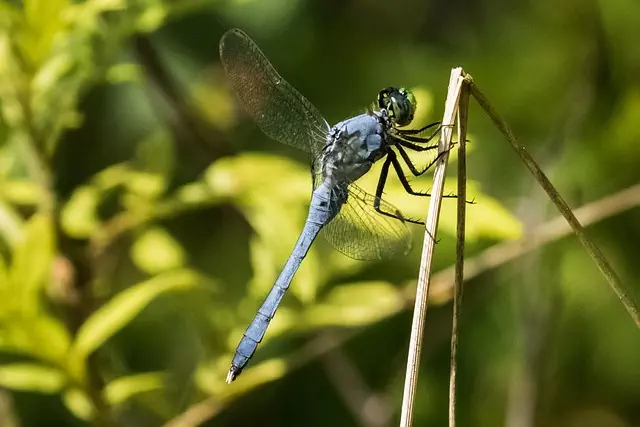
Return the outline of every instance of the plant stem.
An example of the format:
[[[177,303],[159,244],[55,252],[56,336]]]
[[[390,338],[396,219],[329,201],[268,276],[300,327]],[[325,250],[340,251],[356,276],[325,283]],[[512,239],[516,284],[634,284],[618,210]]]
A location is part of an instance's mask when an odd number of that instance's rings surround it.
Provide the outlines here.
[[[443,153],[435,166],[431,199],[425,225],[426,229],[423,242],[423,246],[413,317],[406,374],[405,378],[400,427],[411,427],[413,420],[413,410],[415,399],[423,334],[426,315],[431,265],[443,192],[448,153],[451,143],[453,131],[452,126],[455,120],[463,79],[461,68],[452,69],[442,124],[442,135],[439,145],[439,153]]]
[[[640,312],[636,304],[625,289],[620,279],[608,261],[593,241],[588,235],[569,207],[528,152],[526,148],[518,143],[510,128],[493,107],[469,76],[468,79],[472,94],[477,101],[498,128],[545,191],[558,210],[569,224],[580,241],[594,261],[638,328],[640,328]]]
[[[469,85],[465,80],[463,84],[458,105],[458,160],[457,211],[456,256],[452,324],[450,363],[449,404],[449,427],[455,427],[457,358],[458,336],[458,328],[462,299],[464,272],[465,223],[466,215],[466,147],[467,125],[469,93]]]

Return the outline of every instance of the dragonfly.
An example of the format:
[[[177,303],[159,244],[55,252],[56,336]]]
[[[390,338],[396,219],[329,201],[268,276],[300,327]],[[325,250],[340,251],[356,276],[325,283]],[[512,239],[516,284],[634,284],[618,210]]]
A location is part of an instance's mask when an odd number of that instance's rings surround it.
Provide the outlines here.
[[[403,216],[399,210],[381,198],[391,167],[407,192],[417,196],[430,196],[428,192],[414,191],[402,168],[401,159],[415,177],[421,175],[441,157],[442,152],[424,168],[418,169],[410,159],[407,150],[419,152],[438,149],[438,144],[428,144],[440,129],[440,122],[432,123],[419,129],[401,129],[413,121],[417,103],[411,91],[404,88],[389,87],[380,91],[376,101],[367,112],[344,120],[331,127],[316,107],[280,76],[263,53],[247,34],[238,29],[231,29],[222,36],[219,47],[221,60],[227,76],[241,103],[260,129],[270,138],[305,151],[310,155],[313,187],[308,216],[302,231],[291,253],[269,293],[245,332],[236,350],[226,380],[228,384],[234,381],[247,365],[262,339],[295,274],[320,231],[334,248],[352,258],[360,260],[379,260],[407,253],[411,246],[411,235],[406,223],[423,223]],[[370,170],[373,164],[384,158],[375,194],[371,196],[354,183]],[[429,137],[420,136],[429,129],[435,130]]]

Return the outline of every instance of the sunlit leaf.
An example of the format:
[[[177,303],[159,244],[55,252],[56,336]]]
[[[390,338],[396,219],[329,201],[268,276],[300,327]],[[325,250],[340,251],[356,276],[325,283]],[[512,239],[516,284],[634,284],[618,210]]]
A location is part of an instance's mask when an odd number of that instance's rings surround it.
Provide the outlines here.
[[[0,349],[5,352],[17,353],[26,355],[46,361],[59,366],[65,362],[71,340],[68,331],[60,321],[48,315],[39,315],[31,317],[21,317],[13,314],[11,317],[3,319],[3,326],[0,330]]]
[[[158,2],[153,4],[142,14],[138,20],[138,29],[143,32],[151,32],[158,28],[164,21],[166,19],[168,11],[167,7],[163,3]]]
[[[191,289],[195,287],[199,281],[198,275],[189,270],[179,270],[161,274],[145,281],[139,283],[119,293],[103,306],[93,313],[79,329],[69,354],[69,366],[71,371],[82,378],[84,363],[89,355],[130,322],[151,302],[156,298],[168,292]]]
[[[87,421],[91,420],[95,414],[94,408],[90,400],[85,393],[78,389],[74,388],[64,393],[63,397],[63,401],[66,407],[79,419]]]
[[[27,29],[22,40],[22,47],[24,52],[34,65],[43,61],[48,55],[56,33],[64,27],[63,16],[63,11],[69,3],[69,0],[23,0],[24,10]]]
[[[35,205],[40,201],[43,196],[41,189],[32,181],[22,180],[3,181],[1,192],[2,190],[2,197],[12,203],[20,205]]]
[[[46,62],[38,71],[33,80],[34,89],[41,94],[45,94],[48,91],[67,73],[72,69],[74,65],[72,57],[67,55],[57,55]]]
[[[63,207],[61,213],[61,223],[64,230],[69,236],[77,238],[85,238],[89,237],[96,231],[100,224],[100,221],[97,214],[97,210],[100,199],[100,195],[97,188],[93,186],[83,186],[74,191],[69,201]]]
[[[229,367],[225,364],[215,364],[199,369],[196,373],[196,382],[199,388],[208,394],[216,396],[222,400],[225,400],[230,397],[243,394],[250,390],[283,377],[287,372],[287,365],[285,360],[280,358],[273,358],[260,363],[250,365],[244,370],[242,375],[235,381],[231,387],[225,383],[225,378]]]
[[[104,391],[106,399],[111,405],[118,405],[137,395],[148,392],[161,389],[164,385],[164,379],[165,375],[161,372],[146,373],[128,376],[119,378],[109,382],[106,386]]]
[[[125,63],[114,65],[108,69],[106,79],[112,84],[116,84],[128,82],[137,82],[141,81],[142,77],[141,69],[139,65],[135,64]]]
[[[28,312],[35,312],[37,308],[39,293],[50,273],[54,252],[54,233],[51,218],[44,214],[35,214],[29,220],[26,226],[26,230],[21,241],[15,244],[10,275],[12,284],[21,296],[20,304],[22,309]]]
[[[119,163],[111,166],[101,171],[93,177],[92,182],[103,191],[122,185],[129,179],[129,174],[132,172],[131,165],[127,163]]]
[[[0,386],[15,390],[45,393],[56,393],[60,391],[65,384],[65,376],[60,370],[43,365],[26,363],[16,363],[12,364],[0,365]]]
[[[180,203],[187,205],[202,205],[211,203],[213,199],[209,187],[205,184],[201,182],[196,182],[182,186],[177,190],[176,190],[174,194],[175,199]]]
[[[284,157],[254,153],[244,153],[234,157],[227,157],[217,161],[206,170],[205,181],[216,194],[239,197],[264,194],[268,188],[268,196],[282,203],[292,201],[309,200],[311,189],[311,178],[309,168]]]
[[[11,247],[18,241],[19,241],[23,233],[23,221],[21,217],[11,205],[7,204],[0,200],[0,233],[7,244]]]
[[[467,204],[466,227],[466,240],[471,242],[480,238],[505,239],[517,239],[522,237],[523,228],[521,222],[498,201],[482,192],[478,183],[470,180],[467,184],[467,193],[470,199],[474,199],[475,204]],[[443,203],[440,220],[441,227],[449,233],[455,236],[457,202],[453,199]],[[454,179],[452,184],[456,185]]]
[[[520,223],[502,204],[482,192],[480,185],[475,181],[467,180],[467,200],[474,200],[475,204],[467,204],[466,231],[466,239],[471,242],[482,237],[500,239],[504,238],[515,239],[521,237],[522,227]],[[407,193],[397,178],[389,179],[385,188],[385,199],[397,207],[407,217],[424,221],[429,204],[430,198],[415,196]],[[450,235],[455,235],[456,225],[456,198],[445,198],[442,203],[439,227],[440,232],[444,232]],[[380,164],[375,164],[373,170],[358,181],[361,187],[373,192],[378,181]],[[412,189],[423,192],[431,190],[432,181],[430,176],[425,176],[411,180]],[[446,177],[444,195],[456,194],[457,182],[455,177]]]
[[[137,267],[150,274],[154,274],[180,267],[184,265],[186,256],[184,251],[180,244],[163,228],[159,227],[154,227],[143,232],[135,241],[131,249],[131,257]]]
[[[154,199],[162,195],[166,188],[166,177],[159,173],[154,173],[143,171],[129,171],[127,175],[127,181],[124,183],[128,189],[137,195],[144,197],[146,199]]]
[[[405,305],[404,298],[400,290],[386,282],[364,282],[348,285],[341,285],[331,290],[324,300],[306,310],[301,327],[308,328],[331,326],[359,326],[369,324],[388,317],[400,311]]]

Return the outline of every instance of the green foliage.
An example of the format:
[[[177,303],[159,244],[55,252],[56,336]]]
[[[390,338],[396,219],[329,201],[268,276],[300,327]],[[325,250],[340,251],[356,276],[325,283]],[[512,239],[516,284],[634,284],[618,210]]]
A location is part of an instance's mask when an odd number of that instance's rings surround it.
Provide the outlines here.
[[[244,114],[230,90],[215,56],[218,36],[229,26],[241,26],[254,35],[278,69],[334,122],[362,110],[382,87],[397,83],[411,87],[418,100],[415,126],[435,120],[440,110],[447,71],[461,62],[494,97],[525,142],[548,141],[558,180],[590,200],[637,179],[639,92],[636,80],[640,51],[627,45],[640,28],[630,0],[586,7],[576,0],[562,7],[549,0],[508,10],[486,2],[488,19],[461,9],[456,17],[429,17],[425,10],[447,10],[442,1],[375,2],[337,6],[331,2],[164,0],[0,0],[0,387],[15,392],[16,409],[25,407],[27,393],[39,393],[55,406],[62,402],[68,413],[25,416],[23,425],[107,425],[153,419],[158,426],[204,398],[216,403],[214,415],[235,400],[237,425],[254,425],[264,412],[242,397],[281,378],[289,377],[260,404],[287,405],[281,425],[342,425],[344,408],[332,408],[336,392],[314,369],[294,373],[295,368],[323,357],[322,347],[341,329],[363,333],[340,347],[367,385],[399,402],[408,331],[407,310],[412,304],[406,285],[418,276],[419,246],[407,258],[372,264],[346,258],[319,239],[311,248],[252,363],[232,387],[223,383],[234,348],[289,254],[306,219],[311,186],[310,172],[302,157],[260,134]],[[527,279],[514,272],[477,278],[466,303],[461,348],[462,408],[474,426],[501,424],[511,371],[535,350],[544,354],[539,418],[544,425],[573,425],[546,413],[573,413],[577,400],[625,415],[640,396],[634,362],[638,341],[609,294],[601,292],[595,270],[568,245],[543,252]],[[523,168],[472,108],[469,151],[468,209],[466,235],[470,256],[498,241],[520,238],[531,228],[512,213],[533,202],[523,194]],[[442,310],[435,310],[427,333],[420,422],[441,425],[449,359]],[[439,269],[454,263],[455,200],[443,201],[436,264]],[[399,181],[390,177],[384,196],[409,217],[424,218],[429,199],[408,196]],[[632,219],[602,230],[613,251],[638,230]],[[294,418],[290,400],[279,398],[291,386],[302,408],[312,404],[317,420]],[[635,275],[635,238],[634,243],[617,252],[617,261]],[[546,313],[550,325],[545,339],[525,328],[539,321],[533,307]],[[358,184],[373,194],[381,165],[377,164]],[[414,189],[429,190],[432,179],[427,175],[410,180]],[[415,155],[416,164],[428,164],[431,152]],[[454,193],[457,182],[452,171],[445,186]],[[414,226],[414,247],[419,245],[423,228]],[[310,401],[297,390],[313,389]],[[349,388],[353,377],[341,375]],[[548,346],[530,350],[539,341]]]
[[[15,363],[0,366],[0,384],[4,387],[15,390],[36,392],[43,393],[60,393],[65,385],[65,376],[60,370],[37,364]]]
[[[127,324],[147,305],[155,298],[166,292],[192,288],[197,282],[197,278],[191,271],[172,271],[152,278],[144,282],[135,285],[115,296],[107,303],[91,315],[81,327],[78,332],[68,356],[69,369],[73,372],[82,372],[77,378],[81,381],[85,380],[83,370],[87,357],[106,342],[113,335]]]
[[[116,379],[108,383],[105,388],[105,396],[107,401],[113,405],[118,405],[126,402],[135,396],[145,393],[158,390],[165,386],[165,381],[164,374],[159,372],[152,372],[141,374],[133,375]]]

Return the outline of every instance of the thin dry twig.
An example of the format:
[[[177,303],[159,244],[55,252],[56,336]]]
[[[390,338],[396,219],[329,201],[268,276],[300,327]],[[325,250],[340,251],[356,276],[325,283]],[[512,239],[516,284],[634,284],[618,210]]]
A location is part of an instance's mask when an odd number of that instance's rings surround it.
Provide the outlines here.
[[[534,229],[520,240],[502,242],[488,248],[477,255],[465,261],[464,277],[466,281],[476,277],[487,271],[498,267],[544,245],[560,239],[571,234],[571,228],[562,216],[558,216]],[[632,208],[640,206],[640,183],[612,195],[605,197],[574,210],[576,217],[586,226],[593,224],[626,211]],[[432,277],[432,285],[430,296],[432,302],[445,303],[452,298],[453,288],[454,267],[453,266],[440,271]]]
[[[464,269],[465,228],[466,208],[466,147],[467,125],[469,93],[468,83],[463,83],[458,106],[458,186],[457,212],[456,255],[454,293],[452,324],[450,366],[449,401],[449,427],[455,427],[456,399],[457,350],[458,342],[458,331],[463,289]]]
[[[524,146],[520,145],[517,141],[511,130],[501,117],[474,83],[470,76],[467,76],[473,96],[498,128],[545,191],[569,224],[580,241],[594,261],[617,296],[637,326],[640,327],[640,311],[636,304],[627,292],[618,276],[608,261],[594,242],[588,235],[569,207],[533,159]]]
[[[411,427],[413,419],[413,409],[417,384],[422,341],[427,308],[429,279],[441,204],[443,192],[448,153],[451,143],[453,132],[452,124],[455,120],[463,80],[461,68],[454,68],[451,74],[443,119],[442,134],[439,145],[439,153],[443,154],[435,165],[432,194],[426,221],[426,230],[424,238],[412,325],[407,366],[402,403],[400,427]]]

